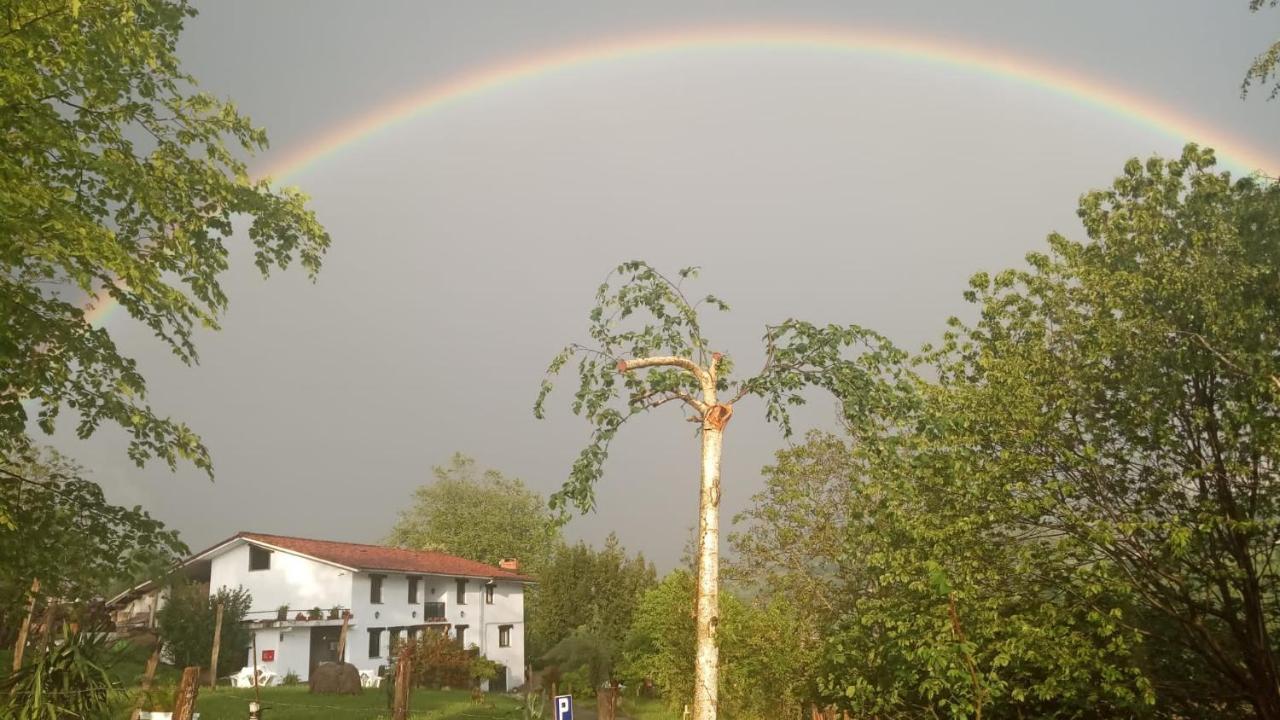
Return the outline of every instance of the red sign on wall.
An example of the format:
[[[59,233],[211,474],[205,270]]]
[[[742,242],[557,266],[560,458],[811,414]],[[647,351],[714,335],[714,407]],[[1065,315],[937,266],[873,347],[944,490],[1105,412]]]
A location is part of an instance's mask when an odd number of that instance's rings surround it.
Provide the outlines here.
[[[263,662],[270,662],[274,661],[275,653],[275,649],[266,649],[261,652]]]

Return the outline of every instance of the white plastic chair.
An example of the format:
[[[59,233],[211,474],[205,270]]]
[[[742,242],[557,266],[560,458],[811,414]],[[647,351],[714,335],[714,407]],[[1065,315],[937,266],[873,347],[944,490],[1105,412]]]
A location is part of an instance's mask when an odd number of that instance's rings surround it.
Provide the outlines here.
[[[253,687],[253,670],[249,667],[244,667],[237,673],[228,677],[233,687],[242,688]],[[259,687],[267,687],[279,684],[279,676],[270,670],[263,668],[258,668],[258,683]]]
[[[360,670],[361,686],[367,688],[376,688],[380,687],[382,677],[374,672],[369,670]]]

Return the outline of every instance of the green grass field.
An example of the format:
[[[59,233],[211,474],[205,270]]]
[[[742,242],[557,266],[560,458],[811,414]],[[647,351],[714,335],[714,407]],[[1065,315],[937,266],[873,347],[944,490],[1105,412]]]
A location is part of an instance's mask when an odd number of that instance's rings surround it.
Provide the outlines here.
[[[385,689],[368,688],[358,696],[311,695],[306,685],[260,688],[265,720],[370,720],[390,718]],[[419,689],[414,691],[411,700],[411,717],[417,720],[518,720],[521,716],[517,698],[503,695],[486,695],[482,703],[474,703],[468,691],[436,691]],[[245,720],[248,715],[248,702],[254,698],[254,690],[221,686],[215,690],[201,687],[196,706],[202,720]],[[121,687],[112,717],[126,717],[136,695],[148,652],[142,648],[130,648],[110,671]],[[641,700],[624,696],[620,716],[633,720],[679,720],[679,713],[671,713],[661,700]],[[166,693],[175,689],[181,673],[175,668],[162,665],[157,670],[155,685]],[[594,718],[594,698],[580,698],[574,704],[579,718]],[[0,650],[0,677],[4,676],[10,664],[8,652]]]
[[[360,720],[390,717],[385,692],[379,689],[369,689],[357,696],[311,695],[305,686],[261,688],[264,720],[315,720],[332,718],[336,720]],[[514,719],[521,716],[515,699],[503,696],[486,696],[482,705],[472,702],[470,693],[465,691],[438,691],[416,690],[410,701],[411,717],[421,720],[451,720]],[[202,720],[246,720],[248,713],[248,703],[255,696],[252,689],[220,688],[216,690],[203,689],[197,700],[197,708]]]

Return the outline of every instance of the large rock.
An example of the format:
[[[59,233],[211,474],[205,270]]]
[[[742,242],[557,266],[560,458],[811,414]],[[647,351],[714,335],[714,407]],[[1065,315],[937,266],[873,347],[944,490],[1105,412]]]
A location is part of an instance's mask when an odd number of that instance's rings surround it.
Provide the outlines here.
[[[362,690],[360,675],[355,666],[349,663],[321,663],[311,674],[309,680],[310,692],[318,694],[341,694],[356,695],[361,694]]]

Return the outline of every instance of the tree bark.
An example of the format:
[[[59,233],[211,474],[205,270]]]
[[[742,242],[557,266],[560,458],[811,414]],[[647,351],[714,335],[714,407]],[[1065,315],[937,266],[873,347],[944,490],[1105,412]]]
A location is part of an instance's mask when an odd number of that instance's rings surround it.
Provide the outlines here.
[[[409,650],[407,646],[401,650],[395,669],[394,680],[394,699],[392,716],[393,720],[406,720],[409,716],[412,678],[411,658]]]
[[[210,676],[210,689],[216,689],[217,681],[217,671],[220,649],[221,636],[224,607],[220,602],[216,607],[216,615],[214,632],[211,653]]]
[[[718,425],[708,412],[702,426],[702,464],[699,517],[699,541],[696,607],[696,641],[694,691],[692,720],[715,720],[717,716],[718,688],[718,618],[719,560],[718,551],[719,529],[720,470],[723,436],[723,425]]]
[[[172,716],[174,720],[192,720],[198,695],[200,667],[196,666],[191,666],[184,669],[175,700],[174,709]]]
[[[33,616],[38,592],[41,586],[38,579],[33,579],[29,595],[29,601],[27,611],[22,622],[14,648],[12,668],[16,673],[21,667],[27,642],[29,631]]]

